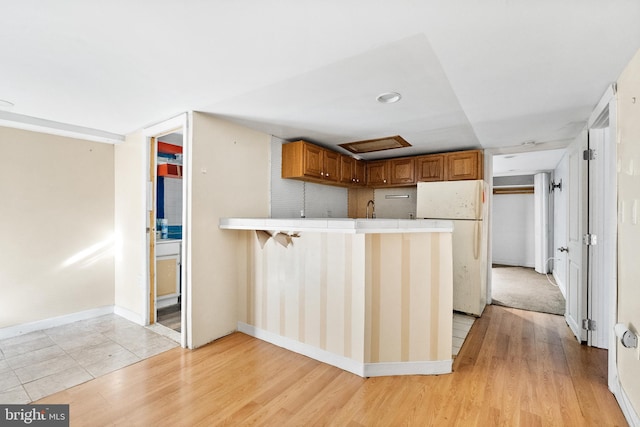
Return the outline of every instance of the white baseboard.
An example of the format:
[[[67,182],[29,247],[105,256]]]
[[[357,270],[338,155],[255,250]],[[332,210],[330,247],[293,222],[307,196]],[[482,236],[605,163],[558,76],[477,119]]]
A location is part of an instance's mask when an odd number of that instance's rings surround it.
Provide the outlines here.
[[[18,336],[32,332],[59,326],[104,315],[114,313],[114,306],[105,306],[79,312],[22,324],[3,328],[0,329],[0,339],[12,338]]]
[[[364,377],[364,368],[363,364],[343,356],[340,356],[319,348],[285,337],[273,333],[242,322],[238,322],[238,331],[294,352],[311,358],[330,365],[334,366],[362,377]]]
[[[140,325],[145,326],[146,322],[144,318],[139,314],[131,311],[123,307],[115,305],[113,309],[114,313],[130,321]]]
[[[564,284],[558,277],[556,274],[555,269],[552,273],[554,279],[564,298],[566,299],[566,288]]]
[[[431,375],[452,373],[452,360],[413,362],[371,363],[362,363],[292,339],[256,327],[242,322],[238,322],[238,331],[294,352],[347,371],[362,377],[369,377],[399,375]]]
[[[535,268],[535,265],[531,263],[519,261],[507,260],[494,259],[496,258],[492,259],[492,264],[502,265],[507,266],[518,267]]]
[[[162,296],[156,298],[156,309],[158,309],[178,304],[178,294],[172,294],[170,295]]]
[[[618,380],[616,385],[615,390],[612,390],[615,397],[627,421],[631,427],[640,427],[640,417],[634,408],[626,393],[619,382]]]

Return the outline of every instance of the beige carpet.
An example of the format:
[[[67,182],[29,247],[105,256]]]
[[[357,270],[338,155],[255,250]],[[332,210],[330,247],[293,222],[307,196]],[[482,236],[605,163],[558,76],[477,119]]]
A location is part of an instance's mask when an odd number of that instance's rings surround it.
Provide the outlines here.
[[[557,286],[552,285],[544,274],[539,274],[533,268],[501,266],[494,266],[492,270],[493,275],[492,284],[492,304],[533,311],[560,315],[564,315],[565,309],[565,299]],[[553,282],[553,278],[550,274],[549,279]]]

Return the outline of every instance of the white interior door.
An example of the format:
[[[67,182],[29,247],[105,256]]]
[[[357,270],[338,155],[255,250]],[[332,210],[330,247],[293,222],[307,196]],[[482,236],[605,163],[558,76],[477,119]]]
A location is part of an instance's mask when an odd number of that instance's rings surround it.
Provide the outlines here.
[[[588,331],[582,328],[582,320],[587,318],[587,267],[586,252],[583,245],[583,236],[587,228],[587,168],[586,162],[583,158],[583,153],[588,147],[587,131],[583,131],[569,147],[569,178],[567,183],[568,187],[569,197],[567,208],[567,235],[568,255],[567,288],[565,318],[577,339],[581,342],[588,341]]]
[[[615,183],[612,190],[611,180],[615,178],[615,155],[611,158],[611,148],[609,138],[610,131],[607,120],[602,127],[590,129],[589,148],[595,151],[595,157],[589,164],[589,232],[597,236],[596,245],[588,246],[589,260],[588,318],[595,320],[595,328],[588,338],[588,345],[607,349],[609,345],[609,334],[612,328],[609,318],[610,297],[610,287],[615,286],[616,280],[616,208]]]

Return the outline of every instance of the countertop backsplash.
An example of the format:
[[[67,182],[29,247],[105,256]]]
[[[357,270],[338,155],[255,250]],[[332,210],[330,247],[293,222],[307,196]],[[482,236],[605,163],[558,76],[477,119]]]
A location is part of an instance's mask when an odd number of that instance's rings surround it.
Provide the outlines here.
[[[415,219],[416,205],[416,186],[412,187],[384,188],[376,189],[374,194],[376,218],[382,218]]]

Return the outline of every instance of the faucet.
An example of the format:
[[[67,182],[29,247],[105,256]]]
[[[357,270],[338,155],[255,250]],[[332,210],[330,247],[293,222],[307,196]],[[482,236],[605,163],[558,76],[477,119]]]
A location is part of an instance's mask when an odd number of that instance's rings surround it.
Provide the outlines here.
[[[366,217],[368,220],[369,216],[369,207],[371,204],[372,208],[372,214],[371,218],[375,218],[376,217],[375,210],[375,204],[374,200],[370,200],[367,202],[366,211]]]

